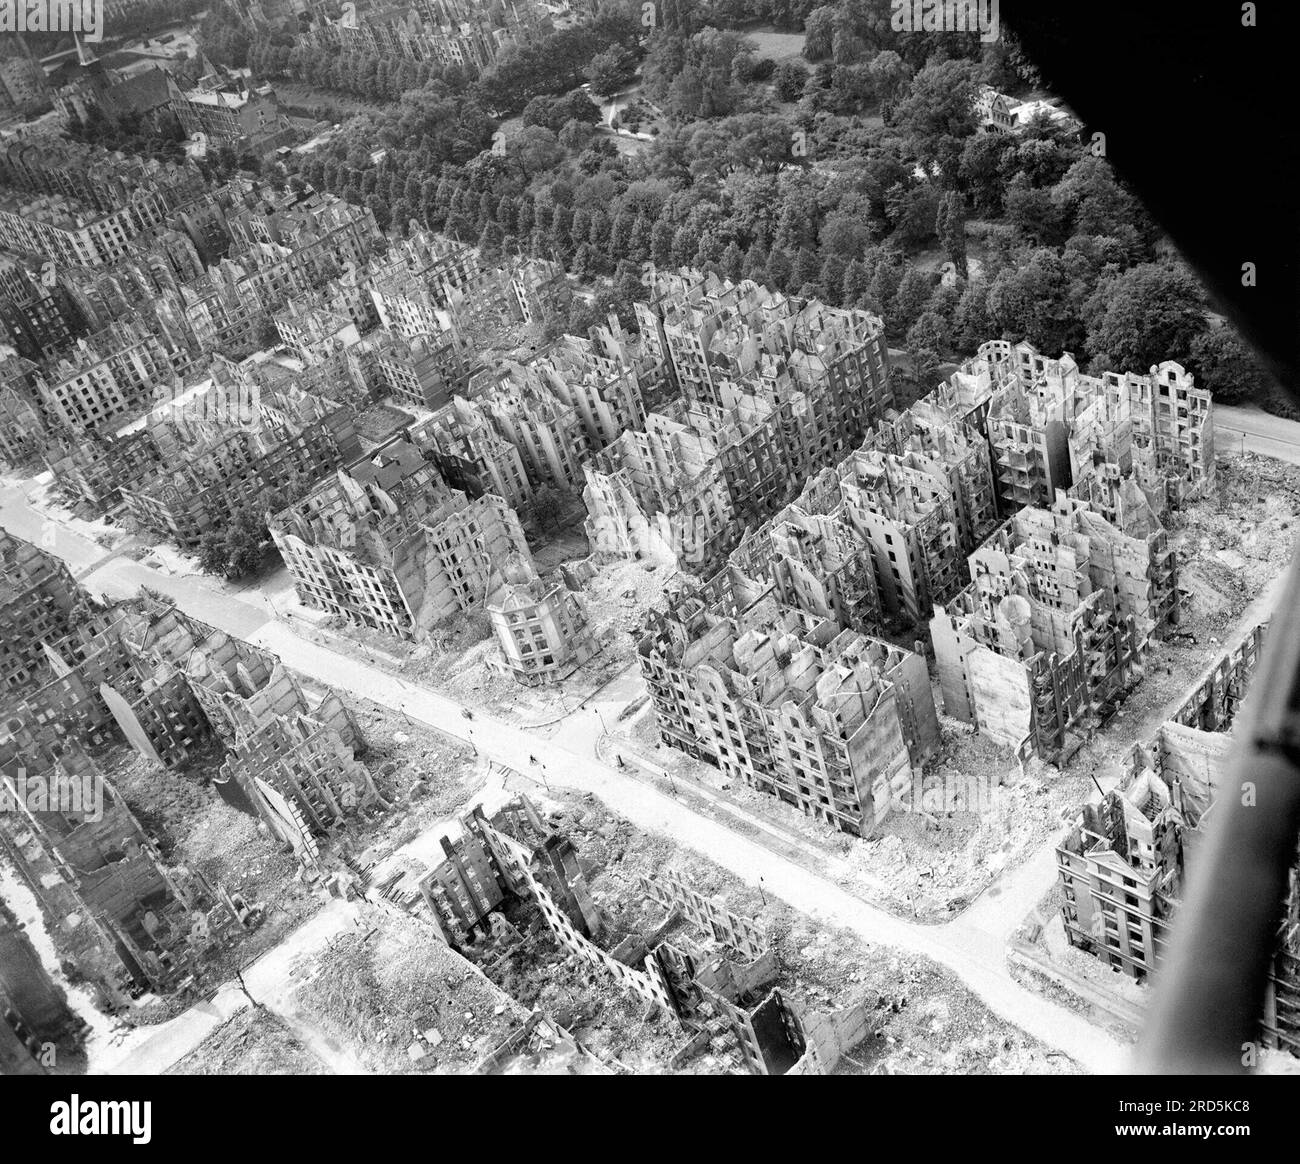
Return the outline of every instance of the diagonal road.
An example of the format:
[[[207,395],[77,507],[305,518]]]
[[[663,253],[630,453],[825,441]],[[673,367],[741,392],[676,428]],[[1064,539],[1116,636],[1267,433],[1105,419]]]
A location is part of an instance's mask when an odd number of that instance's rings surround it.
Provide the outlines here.
[[[1242,452],[1251,452],[1300,465],[1300,422],[1283,419],[1256,408],[1214,405],[1215,448],[1221,455]]]
[[[548,782],[593,794],[641,828],[661,832],[713,860],[750,884],[759,884],[795,908],[830,924],[847,927],[863,939],[926,956],[949,969],[995,1013],[1094,1072],[1115,1072],[1124,1068],[1125,1053],[1118,1043],[1079,1016],[1016,983],[1007,969],[1005,946],[1009,933],[1048,887],[1054,872],[1037,859],[1025,867],[1024,879],[1001,889],[1008,907],[938,926],[904,921],[848,893],[833,882],[599,760],[569,732],[561,743],[476,713],[472,723],[464,719],[460,704],[309,640],[274,618],[257,590],[240,591],[209,578],[172,576],[114,554],[61,526],[50,537],[45,519],[26,503],[24,486],[0,488],[0,524],[20,536],[39,541],[46,530],[46,548],[69,563],[91,591],[117,597],[129,595],[144,584],[173,598],[183,610],[219,628],[278,653],[287,666],[321,682],[406,714],[448,734],[470,739],[485,757],[527,773],[535,756]]]

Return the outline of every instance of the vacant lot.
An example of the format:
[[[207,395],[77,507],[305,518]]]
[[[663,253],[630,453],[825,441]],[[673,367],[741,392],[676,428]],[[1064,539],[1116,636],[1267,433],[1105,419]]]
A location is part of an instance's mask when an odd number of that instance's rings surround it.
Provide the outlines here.
[[[794,59],[803,60],[802,53],[806,37],[803,33],[785,32],[775,31],[766,25],[758,28],[745,31],[744,35],[758,45],[757,55],[761,58],[773,60],[779,64]]]

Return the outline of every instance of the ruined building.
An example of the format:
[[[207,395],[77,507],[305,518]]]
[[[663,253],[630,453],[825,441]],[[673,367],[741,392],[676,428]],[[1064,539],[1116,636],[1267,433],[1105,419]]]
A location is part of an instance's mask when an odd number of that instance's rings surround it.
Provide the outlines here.
[[[662,740],[845,832],[866,837],[911,794],[914,768],[938,743],[938,724],[924,659],[879,640],[841,629],[836,622],[779,604],[767,588],[721,576],[702,589],[682,591],[663,612],[653,613],[637,650]]]
[[[864,313],[788,298],[747,281],[737,285],[691,271],[656,277],[649,303],[636,303],[644,352],[669,368],[682,397],[647,419],[645,433],[626,433],[586,468],[589,535],[601,551],[675,560],[703,577],[713,574],[750,525],[756,526],[793,500],[807,475],[840,460],[893,403],[880,321]]]
[[[471,376],[463,392],[412,431],[413,439],[431,449],[448,482],[474,496],[494,491],[516,509],[525,510],[533,490],[545,486],[566,490],[582,489],[585,463],[624,433],[640,430],[646,420],[641,388],[643,367],[629,351],[627,337],[620,331],[595,327],[595,340],[566,336],[523,363],[508,360]]]
[[[297,503],[274,516],[270,528],[304,602],[356,623],[407,638],[422,638],[434,625],[459,613],[481,610],[501,582],[498,565],[512,552],[529,559],[527,544],[515,513],[500,498],[488,493],[472,501],[444,484],[436,468],[411,442],[399,437],[371,456],[337,472]]]
[[[1060,762],[1109,715],[1116,701],[1140,680],[1150,635],[1170,627],[1178,618],[1177,561],[1164,532],[1148,509],[1143,524],[1120,531],[1084,504],[1059,493],[1052,511],[1024,508],[968,559],[972,583],[945,607],[937,605],[930,626],[946,714],[973,724],[1000,745]]]
[[[21,764],[37,776],[68,739],[91,749],[121,737],[155,765],[180,766],[200,750],[215,747],[228,751],[218,790],[235,808],[261,815],[273,832],[292,845],[308,864],[317,854],[316,837],[327,835],[355,811],[384,806],[365,768],[355,761],[367,747],[353,716],[332,691],[310,698],[296,678],[271,654],[190,617],[168,604],[146,600],[93,612],[46,650],[52,677],[19,693],[8,706],[0,732],[0,764]]]
[[[1144,375],[1131,372],[1084,376],[1069,352],[1056,359],[1042,356],[1028,342],[989,341],[922,402],[924,406],[982,434],[989,444],[1002,512],[1008,514],[1025,505],[1048,506],[1059,489],[1079,489],[1078,496],[1100,503],[1104,511],[1114,510],[1103,499],[1124,477],[1134,476],[1158,513],[1213,484],[1214,471],[1212,399],[1181,366],[1167,360]]]
[[[502,654],[501,667],[519,682],[532,686],[556,681],[579,667],[596,652],[597,646],[592,636],[582,599],[561,580],[544,582],[530,563],[513,555],[504,565],[502,585],[487,604],[487,611]]]
[[[820,617],[831,619],[844,628],[867,633],[880,628],[880,601],[870,551],[839,518],[819,512],[807,512],[798,502],[780,511],[772,520],[748,536],[727,560],[730,568],[754,580],[768,579],[779,602]],[[809,498],[806,490],[800,502]]]
[[[922,408],[914,417],[912,410],[870,432],[863,444],[837,465],[810,476],[796,504],[784,511],[806,529],[815,521],[822,545],[838,547],[828,556],[825,548],[816,559],[801,553],[802,564],[823,589],[833,583],[828,570],[844,571],[850,561],[863,564],[866,570],[854,570],[857,613],[852,617],[842,601],[834,616],[843,626],[869,630],[887,618],[919,627],[934,603],[949,600],[959,589],[964,560],[998,523],[987,446],[974,433]],[[802,599],[783,599],[812,612],[832,616],[825,603],[810,606]],[[752,574],[755,562],[745,563],[744,545],[730,561]],[[776,561],[774,579],[790,571],[789,557]],[[782,593],[794,591],[789,583],[780,582]],[[763,531],[745,546],[765,540]]]
[[[56,798],[38,796],[26,782],[25,768],[14,760],[0,766],[0,782],[13,810],[0,814],[0,844],[29,885],[48,916],[57,921],[59,948],[73,954],[80,971],[117,1003],[148,990],[167,994],[201,975],[204,955],[239,936],[247,907],[211,885],[197,871],[168,866],[115,789],[78,745],[72,743],[46,757],[47,787],[56,791]]]
[[[431,870],[372,869],[365,876],[385,898],[435,926],[447,944],[473,962],[489,966],[519,935],[500,912],[512,899],[530,904],[560,950],[682,1028],[684,1042],[667,1066],[680,1069],[707,1055],[713,1072],[766,1075],[829,1073],[843,1054],[871,1034],[870,1006],[864,1001],[830,1014],[816,1014],[784,994],[777,984],[781,969],[764,933],[755,923],[724,908],[670,872],[639,879],[645,900],[665,912],[651,928],[617,928],[591,887],[574,843],[549,826],[526,797],[518,796],[489,818],[480,806],[464,817],[457,839],[443,838],[444,861]]]
[[[0,528],[0,699],[31,684],[50,672],[45,646],[63,639],[83,616],[89,604],[63,561]]]
[[[197,549],[208,530],[225,528],[233,512],[250,506],[257,510],[268,505],[268,497],[295,500],[325,475],[361,455],[352,407],[319,400],[316,408],[287,420],[283,413],[273,419],[260,415],[250,425],[220,424],[173,430],[181,457],[171,458],[154,476],[119,487],[126,509],[135,520],[188,550]]]
[[[1069,942],[1137,980],[1160,968],[1199,840],[1213,811],[1230,749],[1229,732],[1255,669],[1267,627],[1258,625],[1213,663],[1181,706],[1148,742],[1135,744],[1124,760],[1121,782],[1097,805],[1086,805],[1057,851],[1058,872],[1064,893],[1062,919]],[[1293,885],[1282,919],[1261,1025],[1265,1043],[1300,1055],[1300,903]]]

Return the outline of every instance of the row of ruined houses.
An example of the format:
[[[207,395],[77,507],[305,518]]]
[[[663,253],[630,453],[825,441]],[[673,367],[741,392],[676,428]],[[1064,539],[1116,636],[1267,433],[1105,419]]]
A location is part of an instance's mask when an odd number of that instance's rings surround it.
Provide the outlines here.
[[[385,805],[361,758],[367,747],[353,715],[335,694],[311,695],[276,656],[205,624],[152,596],[108,607],[92,600],[50,556],[6,534],[8,582],[18,575],[16,560],[44,581],[44,589],[13,594],[0,611],[18,626],[22,603],[44,605],[50,617],[26,625],[37,635],[24,652],[7,655],[0,718],[0,786],[16,811],[0,814],[0,842],[110,1003],[144,991],[171,992],[194,979],[205,955],[250,924],[254,903],[240,902],[193,870],[170,866],[100,766],[101,749],[123,739],[151,763],[172,771],[203,754],[222,757],[215,789],[231,806],[256,816],[310,868],[319,867],[320,839],[332,834],[354,814]]]
[[[667,871],[639,877],[638,892],[664,912],[644,929],[614,923],[572,840],[552,827],[526,796],[517,795],[490,816],[479,805],[461,818],[458,831],[442,838],[444,861],[432,867],[389,859],[381,864],[357,867],[372,895],[436,928],[448,945],[476,966],[519,935],[503,917],[508,905],[519,901],[534,908],[551,938],[582,965],[681,1026],[683,1042],[669,1066],[678,1069],[705,1055],[714,1070],[763,1075],[830,1073],[845,1054],[873,1033],[875,1001],[866,999],[828,1014],[816,1013],[780,988],[780,964],[762,927],[701,893],[683,877]]]
[[[822,675],[836,633],[930,632],[915,650],[932,650],[945,712],[1018,755],[1062,763],[1106,721],[1142,677],[1151,640],[1176,627],[1183,606],[1177,556],[1161,519],[1214,483],[1211,401],[1176,364],[1161,365],[1148,376],[1083,377],[1070,356],[1048,361],[1029,346],[995,341],[908,412],[881,417],[858,449],[810,478],[796,499],[744,536],[703,588],[684,587],[648,623],[638,651],[661,739],[848,832],[867,835],[906,800],[909,772],[900,746],[872,749],[879,763],[853,770],[851,741],[860,724],[813,729],[803,705],[829,695],[851,706],[883,687],[901,690],[887,667],[860,668],[841,694]],[[792,648],[778,649],[780,680],[768,679],[755,644],[793,635]],[[896,717],[913,768],[927,754],[905,716]],[[790,664],[816,647],[820,662],[795,682]],[[828,624],[815,644],[797,625],[803,619]]]
[[[1135,743],[1122,762],[1119,784],[1095,804],[1085,804],[1057,850],[1058,875],[1063,893],[1062,919],[1069,943],[1134,979],[1143,980],[1162,966],[1190,871],[1221,794],[1232,744],[1231,733],[1257,667],[1268,629],[1266,622],[1252,627],[1207,668],[1183,702],[1150,739]],[[1265,1044],[1300,1054],[1300,874],[1293,870],[1277,934],[1260,1029]]]

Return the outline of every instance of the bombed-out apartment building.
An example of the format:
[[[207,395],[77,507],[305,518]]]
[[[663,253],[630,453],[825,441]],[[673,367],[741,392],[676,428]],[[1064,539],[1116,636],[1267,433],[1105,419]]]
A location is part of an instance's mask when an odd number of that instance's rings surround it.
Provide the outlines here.
[[[361,455],[353,408],[305,395],[300,398],[303,407],[289,420],[282,414],[273,421],[261,415],[251,424],[245,423],[237,412],[214,422],[161,430],[177,435],[171,451],[175,452],[154,475],[119,487],[126,510],[139,523],[193,552],[209,530],[225,528],[232,514],[244,507],[265,507],[271,494],[294,500],[324,476]]]
[[[429,450],[447,482],[473,497],[492,492],[523,513],[528,509],[533,491],[543,486],[578,490],[583,484],[585,463],[624,433],[638,431],[646,421],[641,385],[655,375],[640,359],[615,319],[611,325],[594,327],[589,337],[564,336],[524,362],[507,361],[476,373],[440,410],[412,429],[412,439]]]
[[[1029,344],[995,340],[981,345],[977,353],[924,400],[924,405],[980,432],[989,443],[1001,509],[1006,515],[1025,505],[1050,506],[1058,489],[1069,489],[1107,510],[1106,497],[1119,481],[1132,474],[1159,513],[1211,485],[1214,473],[1212,394],[1195,386],[1191,375],[1171,360],[1151,368],[1148,374],[1108,372],[1099,377],[1083,375],[1069,352],[1056,359],[1043,356]]]
[[[589,536],[599,551],[673,561],[701,575],[713,574],[750,525],[757,526],[794,498],[809,474],[839,461],[893,403],[881,323],[869,314],[787,297],[746,281],[738,285],[690,271],[656,277],[650,304],[637,303],[644,352],[670,368],[681,398],[647,417],[644,431],[625,433],[586,467]]]
[[[48,423],[78,430],[95,429],[114,418],[151,403],[156,385],[170,381],[177,367],[173,352],[138,321],[118,321],[94,336],[80,338],[70,351],[43,365],[36,377],[37,398]]]
[[[965,558],[997,525],[996,505],[987,447],[974,433],[922,408],[885,421],[836,467],[824,469],[809,479],[796,503],[782,512],[782,535],[788,546],[793,522],[801,528],[800,540],[808,544],[814,524],[822,550],[815,557],[802,552],[803,594],[813,584],[840,593],[833,610],[823,602],[808,607],[804,601],[785,600],[858,629],[878,628],[882,618],[918,627],[927,619],[933,603],[951,598],[960,587]],[[785,595],[795,591],[784,579],[792,569],[788,550],[773,559],[773,579]],[[756,547],[773,544],[779,530],[772,524],[741,544],[752,557]],[[731,557],[732,564],[747,564],[740,549]]]
[[[870,634],[881,627],[880,601],[870,549],[836,516],[802,507],[809,494],[806,490],[799,502],[784,508],[770,521],[748,535],[729,557],[728,566],[749,578],[769,580],[774,594],[783,604],[838,623],[842,627]]]
[[[561,579],[542,580],[531,563],[513,555],[502,567],[502,584],[485,607],[502,653],[499,668],[522,684],[533,686],[556,682],[586,662],[598,649],[589,627],[582,598]]]
[[[417,446],[402,437],[337,472],[296,503],[273,517],[270,529],[305,604],[402,638],[421,638],[436,624],[459,613],[481,610],[501,582],[499,565],[513,552],[530,561],[526,540],[513,510],[498,496],[487,494],[472,500],[444,483],[436,467]]]
[[[1179,606],[1176,556],[1147,505],[1143,521],[1119,530],[1087,505],[1058,491],[1052,510],[1024,507],[968,558],[971,583],[946,606],[936,605],[930,628],[946,714],[977,725],[984,735],[1022,755],[1032,752],[1058,763],[1069,756],[1141,677],[1150,637],[1177,622]]]
[[[38,406],[35,385],[36,366],[18,355],[0,355],[0,468],[19,469],[39,461],[49,439],[44,419]]]
[[[293,847],[306,867],[315,868],[320,841],[356,811],[386,807],[358,757],[366,747],[353,715],[331,691],[312,698],[275,656],[189,617],[166,603],[148,598],[121,606],[90,608],[66,636],[47,647],[45,672],[9,701],[0,730],[0,769],[17,799],[28,776],[70,795],[48,813],[28,795],[26,819],[5,813],[0,830],[18,869],[68,936],[79,966],[115,997],[145,988],[165,992],[180,986],[212,943],[250,920],[251,906],[184,870],[164,865],[92,758],[99,748],[122,738],[152,764],[174,769],[205,749],[226,751],[216,790],[235,808],[260,816],[275,835]]]
[[[118,1006],[146,991],[169,993],[201,976],[203,959],[212,951],[238,938],[250,913],[246,903],[209,883],[198,871],[168,864],[102,771],[77,743],[69,742],[47,757],[39,795],[27,781],[25,758],[0,765],[0,792],[10,810],[0,814],[0,845],[57,927],[56,949],[71,955],[81,975],[100,989],[109,1005]]]
[[[1179,910],[1187,875],[1216,800],[1230,752],[1232,727],[1256,667],[1267,628],[1266,624],[1253,627],[1210,666],[1180,707],[1150,740],[1135,744],[1123,760],[1121,782],[1098,803],[1085,805],[1057,852],[1058,873],[1064,893],[1062,919],[1069,942],[1132,978],[1143,979],[1160,967],[1167,951],[1169,930]],[[1293,878],[1285,913],[1279,920],[1278,938],[1261,1025],[1266,1044],[1300,1053],[1300,903]]]
[[[0,529],[0,698],[26,686],[46,670],[45,645],[63,639],[82,616],[86,605],[83,594],[63,561],[33,544]]]
[[[664,742],[721,768],[723,772],[849,834],[869,837],[894,808],[910,803],[916,769],[938,743],[938,725],[925,659],[884,641],[840,628],[839,623],[779,603],[769,587],[728,569],[702,588],[688,586],[670,600],[666,610],[651,613],[638,648],[638,661],[647,684],[659,733]]]
[[[356,723],[336,697],[328,693],[314,704],[276,657],[186,615],[167,603],[150,600],[101,608],[85,601],[83,614],[68,634],[46,646],[43,671],[11,697],[0,733],[0,760],[37,756],[54,750],[61,740],[72,737],[93,750],[120,736],[152,763],[169,768],[179,766],[215,742],[232,749],[256,735],[269,719],[306,716],[327,724],[355,752],[364,748]]]

